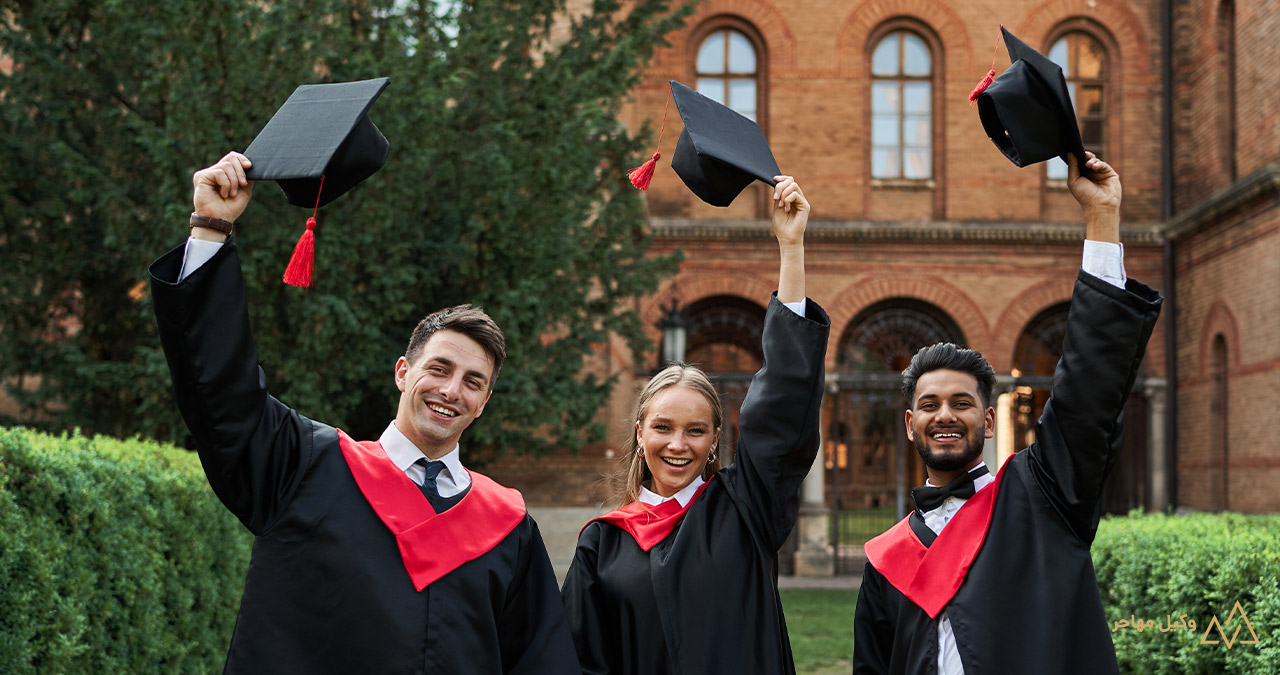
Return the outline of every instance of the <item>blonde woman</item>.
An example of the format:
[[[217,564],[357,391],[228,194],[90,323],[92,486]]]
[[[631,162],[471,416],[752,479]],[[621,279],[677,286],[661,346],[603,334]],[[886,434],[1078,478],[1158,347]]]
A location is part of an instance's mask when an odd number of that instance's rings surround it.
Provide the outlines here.
[[[810,207],[794,178],[778,175],[772,221],[781,252],[779,289],[768,306],[762,340],[764,364],[753,380],[740,412],[740,433],[734,465],[722,469],[716,452],[724,416],[719,398],[704,374],[694,366],[672,365],[655,376],[641,392],[634,415],[634,432],[619,470],[626,476],[617,496],[621,508],[589,523],[583,530],[562,591],[583,673],[648,675],[732,673],[795,673],[777,588],[777,552],[796,522],[799,489],[819,447],[818,416],[822,393],[829,320],[824,311],[805,297],[803,238]]]

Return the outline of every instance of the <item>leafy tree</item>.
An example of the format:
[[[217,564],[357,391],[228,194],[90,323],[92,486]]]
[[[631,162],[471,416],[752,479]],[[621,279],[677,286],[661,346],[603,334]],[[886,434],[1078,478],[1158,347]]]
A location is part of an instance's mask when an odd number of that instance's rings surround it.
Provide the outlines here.
[[[628,301],[654,290],[660,276],[674,270],[675,258],[651,256],[641,200],[622,176],[644,149],[617,121],[618,104],[637,81],[637,68],[689,12],[663,1],[638,3],[598,0],[571,18],[563,0],[494,0],[443,4],[397,0],[165,0],[0,0],[0,53],[12,57],[15,68],[0,77],[0,174],[0,247],[0,376],[29,413],[43,414],[49,427],[186,442],[153,324],[146,272],[148,262],[182,241],[190,205],[190,175],[231,149],[243,149],[297,84],[390,76],[392,83],[369,113],[393,146],[384,170],[321,212],[317,232],[316,283],[308,293],[282,284],[279,277],[309,213],[289,206],[273,184],[259,184],[237,231],[257,342],[272,392],[299,411],[366,437],[377,436],[395,409],[392,368],[418,318],[439,307],[471,301],[491,312],[508,336],[509,358],[487,412],[470,433],[469,447],[542,451],[553,445],[575,448],[603,433],[594,418],[613,382],[584,370],[584,358],[615,332],[637,349],[648,348]],[[17,386],[38,376],[41,386],[27,391]]]

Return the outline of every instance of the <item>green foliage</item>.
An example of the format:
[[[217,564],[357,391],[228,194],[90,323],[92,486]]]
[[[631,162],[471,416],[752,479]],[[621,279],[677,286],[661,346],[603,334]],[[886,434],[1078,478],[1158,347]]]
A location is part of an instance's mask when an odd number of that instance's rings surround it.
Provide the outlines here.
[[[1132,628],[1121,628],[1112,633],[1122,672],[1163,674],[1280,673],[1280,517],[1233,514],[1134,515],[1104,519],[1092,551],[1106,614],[1112,628],[1120,621],[1152,620],[1157,624],[1140,632]],[[1216,630],[1207,638],[1220,644],[1201,644],[1215,615],[1234,642],[1229,650]],[[1237,601],[1259,639],[1259,644],[1238,644],[1252,638],[1238,616],[1227,623]],[[1194,620],[1196,631],[1178,628],[1162,631],[1161,627]]]
[[[545,450],[546,442],[574,449],[603,435],[595,417],[613,382],[584,371],[584,357],[617,334],[639,351],[648,347],[629,302],[652,291],[676,260],[647,255],[650,241],[639,196],[623,178],[625,169],[640,162],[644,141],[631,136],[616,122],[619,103],[636,82],[636,69],[688,14],[663,2],[592,1],[591,12],[567,22],[563,0],[461,2],[182,0],[155,3],[114,0],[0,0],[0,52],[14,58],[15,70],[0,79],[0,115],[7,140],[0,148],[0,238],[8,263],[0,267],[0,380],[18,384],[40,375],[43,386],[27,391],[9,387],[27,411],[42,412],[54,428],[189,442],[172,400],[146,286],[146,264],[183,240],[190,206],[190,175],[231,149],[243,149],[297,84],[390,76],[392,83],[370,112],[393,148],[384,170],[323,211],[317,233],[317,283],[308,293],[282,285],[279,279],[309,212],[287,206],[276,185],[262,184],[237,228],[257,342],[273,393],[302,413],[366,437],[378,434],[394,411],[392,368],[417,320],[433,309],[464,302],[482,305],[508,335],[509,357],[493,399],[467,439],[469,448]]]
[[[253,537],[216,500],[193,453],[155,443],[73,435],[57,437],[20,429],[0,429],[0,673],[205,673],[220,670],[237,610]]]

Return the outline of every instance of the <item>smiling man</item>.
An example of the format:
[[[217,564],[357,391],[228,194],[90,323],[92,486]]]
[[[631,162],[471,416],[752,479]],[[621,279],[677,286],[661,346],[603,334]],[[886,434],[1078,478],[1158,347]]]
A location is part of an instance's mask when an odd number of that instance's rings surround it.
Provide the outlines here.
[[[151,266],[155,311],[177,399],[213,491],[256,537],[239,613],[224,669],[229,673],[570,673],[578,666],[553,572],[536,524],[527,514],[521,495],[461,465],[459,439],[486,407],[505,357],[505,338],[496,323],[481,310],[464,305],[438,311],[420,321],[392,372],[400,397],[395,417],[377,441],[358,442],[335,428],[307,418],[270,396],[251,333],[237,247],[229,231],[247,206],[253,183],[245,175],[253,162],[235,151],[195,175],[191,237]]]
[[[1086,152],[1091,176],[1083,178],[1072,155],[1068,185],[1085,214],[1086,238],[1082,268],[1077,277],[1063,347],[1044,414],[1036,426],[1036,443],[1009,459],[994,477],[981,459],[984,440],[993,436],[995,414],[991,401],[995,372],[979,353],[947,343],[921,348],[903,374],[906,432],[927,468],[928,483],[912,491],[916,511],[864,547],[868,558],[856,610],[853,673],[900,674],[1118,673],[1117,661],[1103,611],[1089,550],[1097,529],[1102,485],[1118,458],[1122,438],[1121,415],[1162,302],[1158,292],[1125,276],[1119,239],[1120,182],[1112,168]]]

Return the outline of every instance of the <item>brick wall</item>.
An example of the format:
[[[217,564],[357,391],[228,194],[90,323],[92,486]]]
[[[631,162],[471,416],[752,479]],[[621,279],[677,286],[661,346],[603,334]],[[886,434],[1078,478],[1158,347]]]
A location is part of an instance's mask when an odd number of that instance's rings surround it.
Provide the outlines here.
[[[1274,291],[1280,280],[1280,195],[1252,201],[1176,242],[1178,322],[1178,399],[1177,403],[1179,504],[1195,508],[1214,509],[1225,505],[1235,511],[1280,511],[1280,498],[1273,487],[1280,482],[1280,452],[1271,440],[1267,425],[1255,413],[1280,409],[1280,296]],[[1214,392],[1221,386],[1214,374],[1213,341],[1221,335],[1227,352],[1226,371],[1227,413],[1224,421],[1213,408]],[[1225,458],[1221,434],[1215,431],[1226,424]]]
[[[760,122],[784,173],[796,174],[815,208],[807,245],[808,291],[833,317],[827,372],[837,369],[836,355],[858,312],[881,300],[912,297],[943,311],[1001,373],[1009,372],[1017,337],[1036,313],[1067,298],[1079,259],[1079,235],[1064,236],[1061,226],[1080,223],[1079,208],[1066,190],[1046,180],[1043,167],[1014,168],[986,138],[966,94],[989,68],[999,23],[1042,51],[1066,30],[1086,30],[1104,45],[1108,55],[1106,158],[1120,170],[1125,189],[1126,265],[1129,275],[1158,288],[1162,281],[1161,215],[1161,3],[1102,0],[975,1],[909,0],[816,1],[704,0],[685,28],[670,36],[671,47],[659,51],[619,117],[633,131],[646,122],[658,129],[670,78],[694,85],[694,61],[700,41],[716,27],[742,29],[759,47]],[[1229,89],[1217,19],[1221,1],[1174,0],[1174,214],[1203,210],[1202,223],[1175,235],[1177,294],[1177,473],[1179,505],[1210,509],[1225,489],[1230,508],[1251,511],[1280,510],[1273,486],[1280,480],[1280,456],[1245,410],[1275,410],[1280,398],[1280,247],[1274,191],[1223,211],[1204,204],[1280,158],[1280,14],[1267,4],[1237,3],[1235,22],[1235,105],[1226,105]],[[646,199],[662,251],[682,249],[687,254],[678,276],[635,305],[656,343],[663,306],[676,296],[684,305],[726,294],[763,305],[776,283],[776,245],[767,231],[767,187],[752,187],[728,209],[711,208],[691,196],[668,167],[682,124],[673,108],[666,122],[661,161]],[[870,53],[875,40],[893,27],[916,31],[934,52],[933,179],[925,183],[877,182],[870,177]],[[595,367],[622,380],[601,420],[610,426],[609,442],[578,457],[503,460],[500,476],[526,489],[532,503],[592,505],[606,494],[596,480],[606,468],[608,448],[629,433],[631,401],[657,360],[653,354],[631,354],[617,342],[603,346]],[[1226,480],[1221,480],[1221,449],[1213,449],[1211,341],[1219,332],[1228,337],[1227,456]],[[1146,375],[1164,376],[1167,311],[1148,347]],[[978,237],[965,234],[987,226],[1026,229],[1020,237],[1005,230]],[[996,63],[997,74],[1009,65],[1002,45]]]

